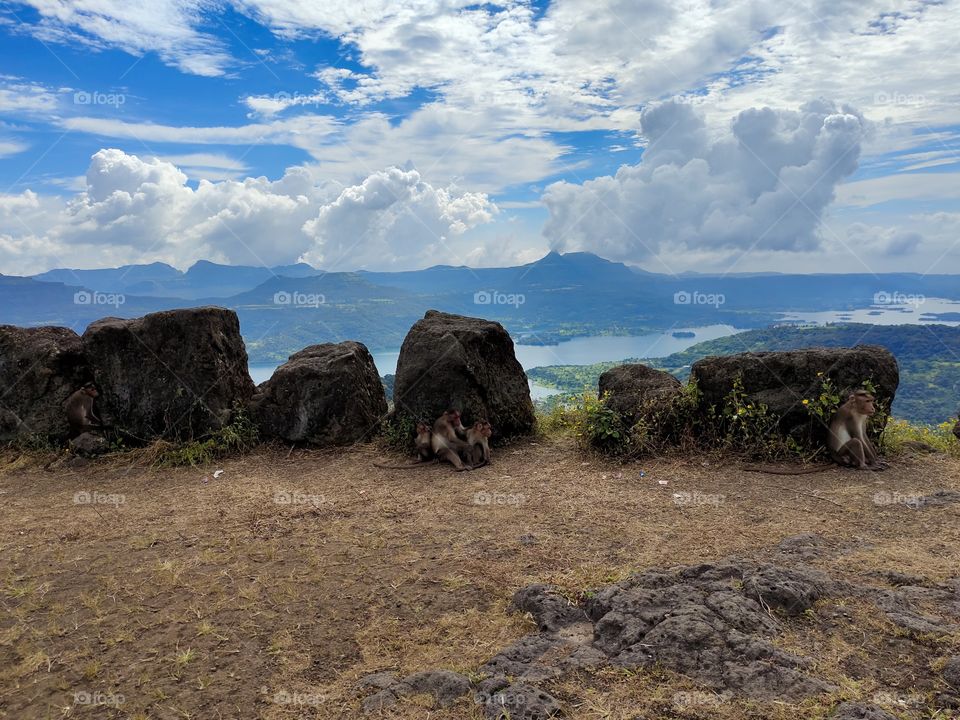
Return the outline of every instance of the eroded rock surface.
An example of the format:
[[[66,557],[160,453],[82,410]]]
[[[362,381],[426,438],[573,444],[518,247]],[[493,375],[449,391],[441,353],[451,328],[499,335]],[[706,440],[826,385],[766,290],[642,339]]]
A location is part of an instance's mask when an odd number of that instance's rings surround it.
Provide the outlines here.
[[[436,673],[419,673],[402,680],[382,673],[367,678],[366,686],[379,690],[364,701],[364,709],[381,707],[412,691],[410,686],[425,687],[419,676],[430,679],[430,684],[454,689],[445,693],[430,691],[440,704],[442,696],[452,702],[472,688],[474,701],[483,705],[486,718],[549,718],[564,713],[563,704],[540,686],[572,673],[607,667],[630,669],[659,668],[673,671],[726,698],[742,697],[755,700],[796,702],[837,689],[816,674],[811,660],[779,649],[776,637],[819,601],[827,598],[856,597],[872,602],[886,617],[909,633],[943,635],[956,631],[960,608],[960,581],[937,583],[899,573],[872,572],[867,575],[884,579],[891,587],[856,584],[847,579],[838,580],[806,564],[852,551],[853,546],[834,546],[816,534],[808,533],[784,539],[769,555],[769,563],[734,557],[717,563],[648,570],[598,590],[576,603],[555,587],[538,582],[515,592],[510,609],[529,614],[538,629],[507,646],[477,669],[484,678],[472,686],[464,681],[440,682]],[[889,720],[893,717],[877,705],[846,703],[837,707],[831,717],[841,720]],[[960,658],[951,658],[941,672],[948,685],[960,684]]]

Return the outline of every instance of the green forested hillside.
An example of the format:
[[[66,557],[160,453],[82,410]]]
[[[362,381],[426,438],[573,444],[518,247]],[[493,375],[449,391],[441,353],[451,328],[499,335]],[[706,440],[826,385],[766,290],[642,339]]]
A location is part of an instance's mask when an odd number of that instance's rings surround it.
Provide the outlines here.
[[[814,328],[772,327],[744,332],[732,336],[700,343],[684,351],[664,358],[648,360],[635,359],[582,366],[556,366],[535,368],[528,371],[528,376],[539,384],[559,389],[566,393],[579,393],[586,389],[596,391],[598,376],[609,368],[628,362],[641,362],[665,370],[685,380],[693,363],[702,357],[753,351],[795,349],[814,346],[853,346],[859,344],[876,344],[887,348],[894,354],[900,365],[901,381],[893,409],[895,416],[915,422],[938,423],[955,416],[960,405],[960,329],[942,325],[898,325],[838,324]]]

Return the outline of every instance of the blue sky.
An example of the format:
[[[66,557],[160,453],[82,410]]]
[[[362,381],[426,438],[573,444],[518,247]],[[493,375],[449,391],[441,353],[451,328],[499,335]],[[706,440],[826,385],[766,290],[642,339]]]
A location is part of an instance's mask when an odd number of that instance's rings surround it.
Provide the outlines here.
[[[29,0],[0,7],[0,273],[27,274],[59,266],[86,267],[161,260],[184,268],[198,259],[269,265],[304,260],[329,269],[404,269],[437,264],[503,265],[532,260],[551,249],[589,251],[660,272],[773,270],[959,272],[960,170],[960,13],[955,2],[810,2],[799,8],[761,0],[690,0],[509,2],[477,4],[428,0],[289,2],[278,0],[172,0],[132,4],[116,0]]]

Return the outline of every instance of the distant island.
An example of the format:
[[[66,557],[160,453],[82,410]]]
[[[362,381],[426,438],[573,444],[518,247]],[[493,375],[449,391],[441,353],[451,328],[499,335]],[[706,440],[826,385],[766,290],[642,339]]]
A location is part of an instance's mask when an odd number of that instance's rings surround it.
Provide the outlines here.
[[[676,331],[671,333],[674,338],[683,339],[687,339],[696,337],[696,333],[689,331]]]

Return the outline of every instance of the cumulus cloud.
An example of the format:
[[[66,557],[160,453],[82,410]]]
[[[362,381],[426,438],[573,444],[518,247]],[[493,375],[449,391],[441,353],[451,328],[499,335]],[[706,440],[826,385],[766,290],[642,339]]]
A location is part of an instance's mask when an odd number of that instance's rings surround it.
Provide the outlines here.
[[[449,258],[454,254],[449,241],[476,225],[491,221],[496,208],[483,194],[469,192],[457,194],[424,183],[416,170],[403,170],[394,167],[371,175],[360,184],[346,188],[335,201],[322,207],[317,217],[305,224],[304,229],[315,241],[303,260],[320,267],[361,267],[414,268],[437,263],[439,258]]]
[[[639,261],[658,254],[663,247],[748,249],[794,251],[815,249],[819,243],[818,229],[824,211],[834,198],[836,186],[856,169],[865,127],[863,117],[854,109],[820,100],[804,104],[799,111],[752,109],[741,112],[720,139],[712,138],[701,115],[691,105],[673,101],[648,107],[641,116],[641,127],[648,144],[639,165],[622,165],[614,176],[604,176],[578,184],[560,182],[549,186],[542,197],[550,213],[543,233],[555,250],[590,250],[612,259]]]
[[[107,148],[94,154],[86,175],[84,190],[69,200],[42,197],[29,191],[19,195],[0,195],[0,264],[6,273],[34,273],[55,266],[89,267],[161,260],[184,268],[200,258],[235,264],[276,265],[304,258],[327,269],[418,267],[429,257],[435,262],[457,261],[471,249],[452,243],[472,227],[489,221],[497,209],[486,195],[433,186],[421,179],[418,171],[393,168],[373,173],[359,185],[348,187],[317,181],[306,168],[293,167],[275,182],[263,177],[213,182],[201,180],[195,189],[187,185],[187,175],[172,163],[155,157],[144,158]],[[223,159],[187,156],[188,160],[223,163]]]

